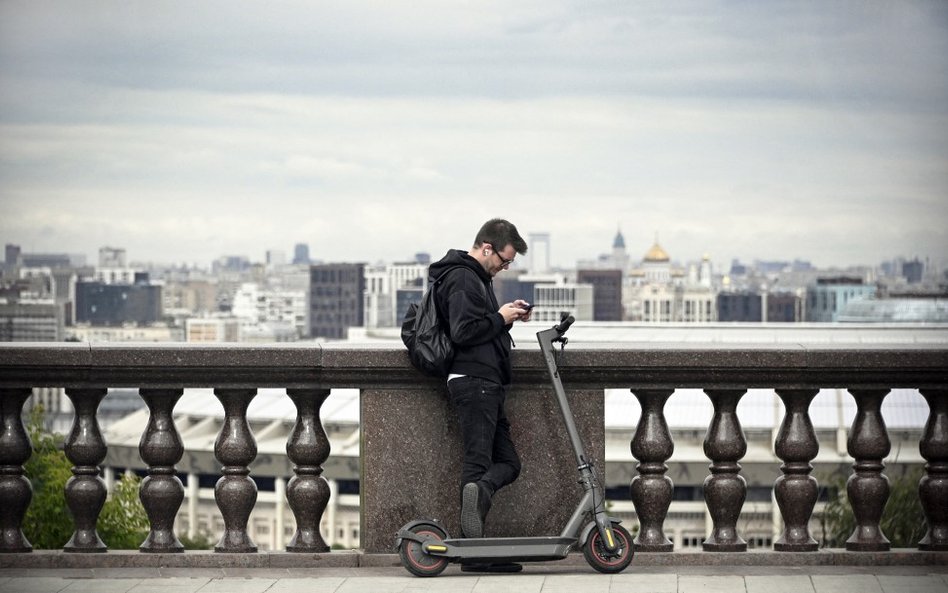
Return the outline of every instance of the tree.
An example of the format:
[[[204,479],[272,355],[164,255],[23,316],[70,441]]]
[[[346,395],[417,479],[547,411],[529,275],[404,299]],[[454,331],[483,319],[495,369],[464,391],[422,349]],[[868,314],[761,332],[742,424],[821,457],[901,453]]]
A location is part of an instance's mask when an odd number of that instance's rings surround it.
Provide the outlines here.
[[[885,507],[880,523],[881,530],[890,541],[893,548],[915,547],[926,531],[926,521],[918,496],[918,485],[923,469],[914,467],[895,477],[890,476],[890,495]],[[821,518],[823,530],[823,547],[842,548],[855,529],[856,522],[846,491],[846,476],[838,475],[828,481],[830,491],[837,494],[827,503]]]
[[[43,411],[40,405],[31,410],[27,428],[33,447],[33,454],[24,466],[27,477],[32,481],[33,497],[24,519],[23,532],[35,549],[51,549],[62,548],[75,530],[64,500],[64,489],[66,481],[72,476],[70,463],[62,451],[63,439],[62,435],[53,435],[43,431]]]
[[[27,477],[32,481],[33,497],[24,519],[23,532],[35,549],[61,549],[68,541],[74,530],[74,524],[65,502],[64,494],[66,482],[72,477],[71,464],[63,452],[64,436],[47,433],[43,427],[43,408],[38,406],[30,412],[27,429],[33,445],[33,454],[24,466]],[[150,528],[147,516],[138,496],[140,481],[137,476],[127,476],[117,482],[98,519],[97,528],[99,535],[110,549],[136,549],[146,538]]]
[[[110,549],[137,549],[147,537],[150,530],[150,524],[143,506],[139,497],[139,490],[141,481],[138,476],[133,474],[125,476],[115,484],[112,494],[103,507],[97,522],[97,529],[100,536]]]

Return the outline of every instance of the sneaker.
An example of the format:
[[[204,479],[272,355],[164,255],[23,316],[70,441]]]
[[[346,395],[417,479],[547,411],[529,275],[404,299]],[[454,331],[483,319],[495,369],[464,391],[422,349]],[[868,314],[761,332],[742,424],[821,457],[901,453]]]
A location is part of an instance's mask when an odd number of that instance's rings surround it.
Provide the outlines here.
[[[521,564],[509,562],[510,563],[461,563],[461,572],[474,572],[497,573],[514,573],[522,571],[523,567]]]
[[[485,506],[489,508],[489,497],[479,484],[475,482],[470,482],[465,485],[462,491],[461,527],[464,537],[469,538],[479,538],[483,537],[483,525],[486,514]]]

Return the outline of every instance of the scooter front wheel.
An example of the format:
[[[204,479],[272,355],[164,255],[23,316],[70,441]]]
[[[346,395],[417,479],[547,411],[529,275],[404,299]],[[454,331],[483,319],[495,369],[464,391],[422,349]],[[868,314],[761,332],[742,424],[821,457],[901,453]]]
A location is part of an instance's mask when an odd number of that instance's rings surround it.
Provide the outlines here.
[[[631,563],[634,554],[631,536],[627,530],[618,523],[612,523],[613,534],[617,541],[618,547],[615,552],[610,553],[603,542],[598,529],[592,529],[587,537],[583,547],[583,553],[586,560],[595,570],[604,573],[617,573],[622,571]]]
[[[439,575],[447,566],[449,562],[448,558],[431,556],[425,552],[419,542],[406,539],[403,539],[399,547],[399,553],[402,564],[411,573],[420,577],[431,577]],[[418,536],[431,538],[440,542],[448,538],[445,532],[435,525],[428,523],[413,526],[410,531]]]

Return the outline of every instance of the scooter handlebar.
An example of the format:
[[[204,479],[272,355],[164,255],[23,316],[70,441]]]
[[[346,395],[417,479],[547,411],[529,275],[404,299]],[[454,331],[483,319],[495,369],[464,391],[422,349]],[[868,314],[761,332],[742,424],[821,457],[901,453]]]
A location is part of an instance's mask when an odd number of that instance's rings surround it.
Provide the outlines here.
[[[559,335],[564,334],[568,329],[575,321],[574,316],[570,315],[566,317],[557,325],[554,328]]]

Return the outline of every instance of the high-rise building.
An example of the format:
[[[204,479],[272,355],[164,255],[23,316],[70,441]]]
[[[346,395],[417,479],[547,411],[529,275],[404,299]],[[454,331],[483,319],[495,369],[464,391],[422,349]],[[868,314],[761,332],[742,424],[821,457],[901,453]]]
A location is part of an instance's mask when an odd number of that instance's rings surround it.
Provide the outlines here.
[[[504,278],[502,283],[494,283],[494,289],[500,303],[508,302],[521,298],[534,305],[531,319],[539,323],[559,322],[563,313],[569,313],[578,321],[591,321],[593,317],[593,286],[589,284],[581,284],[567,281],[563,273],[550,273],[541,275],[521,274]]]
[[[622,269],[598,269],[592,270],[582,269],[577,271],[577,283],[582,284],[589,284],[593,286],[593,321],[621,321],[623,317],[622,296]]]
[[[807,288],[806,320],[813,322],[836,322],[840,313],[850,301],[872,297],[876,292],[875,286],[864,284],[863,279],[859,277],[840,276],[820,278],[812,285]]]
[[[105,246],[99,249],[98,264],[99,268],[124,268],[127,266],[126,259],[126,250],[123,248],[117,248]]]
[[[284,251],[280,250],[267,250],[265,255],[267,268],[271,269],[286,265],[286,255]]]
[[[560,283],[554,284],[538,283],[534,287],[532,304],[535,305],[531,318],[539,323],[558,323],[562,318],[563,312],[571,315],[578,321],[591,321],[593,317],[593,286],[586,284]]]
[[[797,323],[803,321],[803,298],[794,292],[782,291],[768,293],[766,305],[767,316],[765,321],[770,322]]]
[[[362,327],[364,318],[365,264],[336,263],[310,266],[310,336],[315,338],[346,339],[348,327]]]
[[[261,324],[286,324],[293,328],[293,334],[297,338],[307,335],[308,331],[306,297],[306,291],[274,289],[265,289],[254,283],[244,283],[236,292],[233,299],[231,313],[244,321],[245,326],[251,326]],[[247,327],[242,327],[243,332]]]
[[[529,270],[531,274],[544,274],[550,271],[550,237],[549,233],[532,233],[528,235],[528,251],[527,256],[529,260]]]
[[[143,283],[135,284],[107,284],[100,282],[77,282],[76,287],[76,322],[112,326],[128,323],[149,324],[162,320],[162,311],[161,286]]]
[[[913,260],[904,262],[902,266],[902,274],[903,276],[909,284],[917,284],[921,282],[924,274],[924,263],[916,257]]]
[[[306,265],[310,264],[309,244],[301,243],[297,243],[294,247],[294,255],[292,263],[295,265]]]
[[[760,294],[748,291],[718,293],[717,298],[717,313],[718,321],[725,322],[762,322],[762,312],[763,300]]]
[[[64,336],[64,332],[62,320],[62,309],[51,299],[19,301],[0,298],[0,342],[32,342],[61,341]]]
[[[11,244],[6,244],[5,249],[5,263],[9,266],[13,266],[17,265],[20,257],[21,249],[19,245]]]
[[[420,263],[413,262],[409,263],[398,263],[367,268],[365,272],[366,285],[364,306],[365,324],[366,328],[391,327],[399,326],[407,310],[408,304],[419,299],[427,285],[428,265]]]
[[[629,265],[629,258],[626,249],[625,239],[620,230],[618,230],[613,242],[611,257],[611,264],[616,268],[623,271],[627,270]]]

